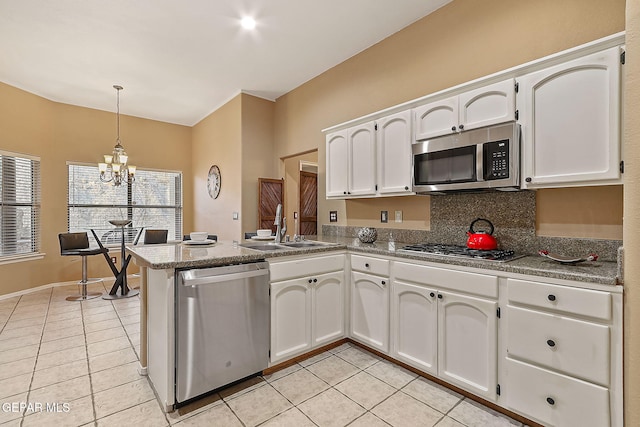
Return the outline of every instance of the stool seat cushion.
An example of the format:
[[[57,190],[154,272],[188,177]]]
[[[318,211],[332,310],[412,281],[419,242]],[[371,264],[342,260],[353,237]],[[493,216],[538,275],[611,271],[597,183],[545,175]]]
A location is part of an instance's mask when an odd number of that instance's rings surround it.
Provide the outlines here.
[[[61,250],[61,256],[89,256],[96,255],[104,253],[108,253],[109,250],[106,248],[88,248],[84,249],[77,249]]]

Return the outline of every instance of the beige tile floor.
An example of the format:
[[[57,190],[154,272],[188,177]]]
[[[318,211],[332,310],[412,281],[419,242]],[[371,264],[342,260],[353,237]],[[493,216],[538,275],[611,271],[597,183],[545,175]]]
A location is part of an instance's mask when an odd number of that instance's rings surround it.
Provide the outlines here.
[[[146,378],[137,373],[139,346],[139,297],[109,301],[98,299],[81,302],[67,302],[64,297],[77,292],[75,285],[37,291],[18,297],[0,300],[0,425],[5,426],[258,426],[386,426],[457,427],[520,426],[523,425],[354,346],[345,344],[268,376],[257,378],[244,384],[230,388],[168,415],[163,412]]]

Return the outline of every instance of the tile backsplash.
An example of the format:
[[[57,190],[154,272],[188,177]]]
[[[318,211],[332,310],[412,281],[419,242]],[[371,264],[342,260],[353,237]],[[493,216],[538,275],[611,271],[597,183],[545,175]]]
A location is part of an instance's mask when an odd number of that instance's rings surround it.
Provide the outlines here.
[[[536,200],[534,192],[529,191],[511,192],[463,193],[431,197],[431,230],[392,229],[377,227],[379,240],[388,240],[391,233],[396,241],[406,243],[426,242],[447,244],[464,245],[467,239],[466,233],[469,229],[471,222],[477,218],[487,218],[494,224],[494,235],[498,241],[499,247],[527,254],[537,254],[538,249],[546,249],[553,253],[579,257],[595,253],[604,261],[616,261],[618,256],[618,248],[623,245],[621,240],[611,240],[536,236],[535,231]],[[322,225],[322,236],[356,237],[360,227],[329,225]]]

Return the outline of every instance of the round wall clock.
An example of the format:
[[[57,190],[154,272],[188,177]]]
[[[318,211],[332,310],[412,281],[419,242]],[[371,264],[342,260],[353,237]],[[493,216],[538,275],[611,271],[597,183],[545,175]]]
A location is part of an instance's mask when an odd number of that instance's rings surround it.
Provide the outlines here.
[[[207,189],[210,196],[215,199],[219,196],[220,191],[221,187],[221,175],[219,167],[216,165],[212,165],[208,173],[207,184]]]

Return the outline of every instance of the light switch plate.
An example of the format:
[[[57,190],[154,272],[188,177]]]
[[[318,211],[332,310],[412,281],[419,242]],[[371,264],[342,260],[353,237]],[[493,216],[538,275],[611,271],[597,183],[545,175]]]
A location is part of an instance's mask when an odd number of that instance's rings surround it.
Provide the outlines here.
[[[238,220],[239,218],[239,213],[237,212],[233,212],[233,220]]]
[[[395,222],[397,223],[401,223],[403,220],[403,215],[401,210],[396,210],[395,213]]]

